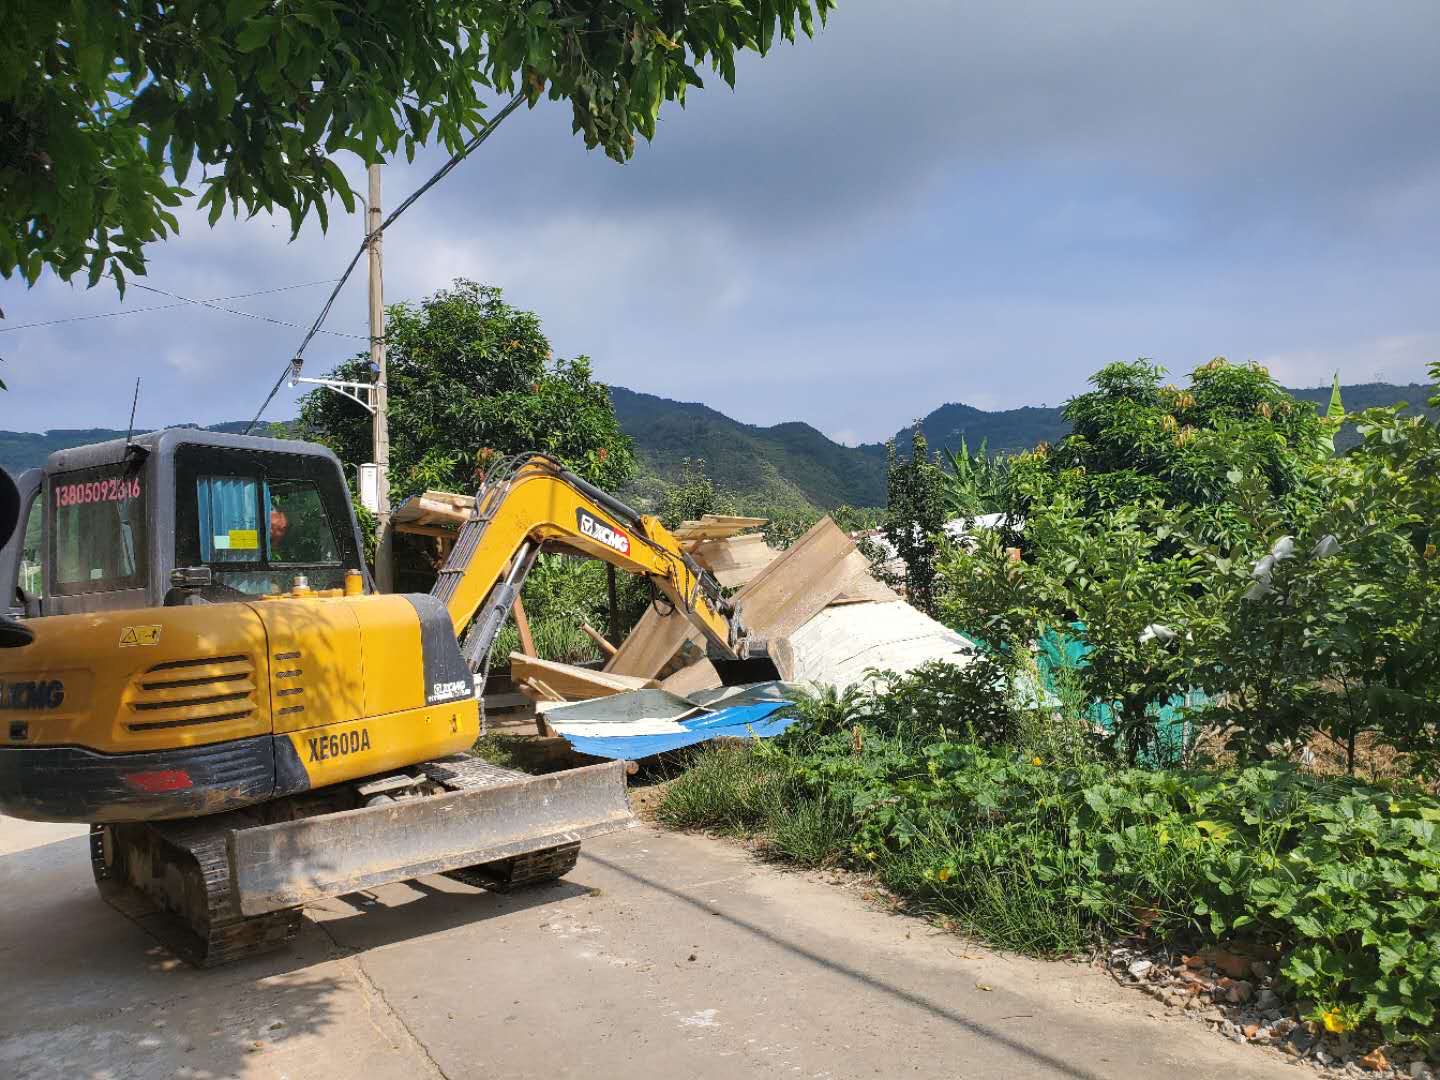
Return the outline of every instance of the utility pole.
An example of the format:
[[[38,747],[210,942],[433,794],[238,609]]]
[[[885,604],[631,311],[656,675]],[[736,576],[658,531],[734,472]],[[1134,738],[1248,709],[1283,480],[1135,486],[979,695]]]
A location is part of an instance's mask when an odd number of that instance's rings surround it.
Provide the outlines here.
[[[366,233],[368,237],[370,354],[374,383],[373,452],[377,470],[377,536],[374,574],[376,589],[383,593],[393,592],[393,558],[388,476],[389,443],[387,406],[388,395],[384,333],[383,286],[381,241],[381,177],[379,163],[368,166],[368,207]]]

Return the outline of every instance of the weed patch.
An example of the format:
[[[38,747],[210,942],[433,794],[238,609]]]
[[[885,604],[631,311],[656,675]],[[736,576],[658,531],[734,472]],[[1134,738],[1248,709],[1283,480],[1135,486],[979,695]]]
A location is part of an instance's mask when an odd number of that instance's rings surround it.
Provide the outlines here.
[[[705,751],[669,787],[657,815],[666,824],[761,838],[773,853],[805,866],[836,864],[869,870],[915,909],[939,917],[997,947],[1042,955],[1074,954],[1105,939],[1133,934],[1199,943],[1246,942],[1280,954],[1281,988],[1334,1030],[1373,1026],[1390,1042],[1429,1045],[1440,1008],[1440,802],[1420,792],[1370,786],[1349,779],[1317,778],[1281,765],[1210,771],[1126,769],[1096,762],[1053,762],[1011,749],[948,741],[918,747],[876,734],[857,746],[850,734],[805,738]]]

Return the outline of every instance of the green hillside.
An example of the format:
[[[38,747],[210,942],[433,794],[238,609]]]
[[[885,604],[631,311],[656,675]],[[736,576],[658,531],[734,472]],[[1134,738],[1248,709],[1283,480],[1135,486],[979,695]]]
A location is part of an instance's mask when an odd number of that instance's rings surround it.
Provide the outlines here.
[[[845,448],[806,423],[792,422],[765,427],[741,423],[703,404],[680,402],[615,386],[610,388],[619,423],[635,440],[641,473],[624,494],[642,507],[657,499],[665,483],[678,478],[684,458],[704,458],[709,475],[720,489],[738,498],[741,510],[787,507],[883,506],[886,500],[885,451],[881,443]],[[957,448],[962,433],[973,451],[984,439],[992,453],[1024,450],[1041,441],[1056,442],[1068,432],[1059,408],[1028,407],[991,412],[952,402],[935,409],[920,422],[931,449]],[[57,449],[124,436],[123,429],[58,429],[42,433],[0,432],[0,465],[11,471],[42,465],[47,455]],[[1367,383],[1341,387],[1348,411],[1404,402],[1435,414],[1423,404],[1433,388],[1418,384]],[[1291,390],[1296,397],[1325,407],[1330,398],[1329,386]],[[1358,441],[1353,429],[1345,430],[1338,441],[1342,449]],[[211,426],[210,430],[242,431],[244,420]],[[289,423],[266,425],[266,434],[286,435]],[[908,427],[898,434],[901,446],[908,446]]]
[[[42,466],[49,454],[57,450],[126,437],[125,429],[94,428],[90,429],[53,429],[41,433],[8,431],[0,430],[0,467],[14,473],[30,468]],[[261,424],[257,434],[289,437],[290,422]],[[241,433],[248,425],[248,421],[231,421],[207,427],[203,430],[233,433]],[[200,425],[176,425],[198,427]]]
[[[1041,442],[1054,443],[1069,433],[1060,407],[1047,408],[1027,407],[989,412],[962,404],[948,403],[930,413],[921,420],[921,429],[931,449],[958,448],[962,435],[973,452],[985,440],[991,454],[1026,450]],[[1424,404],[1435,388],[1420,384],[1367,383],[1341,386],[1343,401],[1348,412],[1402,403],[1409,405],[1411,411],[1422,411],[1433,416],[1440,412]],[[1332,387],[1289,389],[1289,393],[1299,399],[1314,402],[1323,411],[1328,405]],[[1342,450],[1360,441],[1352,425],[1346,425],[1336,443]],[[897,431],[897,443],[903,449],[908,447],[910,427]],[[876,444],[859,448],[873,452],[881,447]]]
[[[744,424],[702,404],[678,402],[616,386],[610,389],[620,425],[635,439],[642,475],[632,487],[641,499],[651,495],[655,480],[678,477],[684,458],[704,458],[707,472],[719,488],[760,505],[776,506],[809,504],[828,509],[846,503],[857,506],[882,506],[886,498],[884,455],[839,445],[808,424],[793,422],[767,427]]]
[[[1064,437],[1069,431],[1059,408],[1026,407],[990,412],[959,403],[946,403],[921,419],[920,427],[931,449],[936,452],[943,448],[958,449],[962,435],[973,452],[984,441],[991,454],[1012,453],[1032,448],[1041,441],[1052,443]],[[896,434],[897,446],[908,452],[910,430],[908,426]],[[883,449],[878,443],[874,448]]]

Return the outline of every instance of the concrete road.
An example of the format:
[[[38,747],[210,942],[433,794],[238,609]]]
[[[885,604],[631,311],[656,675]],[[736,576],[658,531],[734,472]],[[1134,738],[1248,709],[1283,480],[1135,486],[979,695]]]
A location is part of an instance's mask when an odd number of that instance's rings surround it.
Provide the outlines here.
[[[1082,966],[996,956],[913,920],[884,913],[822,875],[781,872],[722,842],[642,828],[588,843],[580,864],[566,881],[506,898],[440,879],[393,886],[314,907],[294,948],[281,954],[206,973],[179,964],[93,892],[82,828],[36,825],[0,818],[0,1077],[539,1078],[942,1077],[1296,1077],[1274,1053],[1234,1045]]]

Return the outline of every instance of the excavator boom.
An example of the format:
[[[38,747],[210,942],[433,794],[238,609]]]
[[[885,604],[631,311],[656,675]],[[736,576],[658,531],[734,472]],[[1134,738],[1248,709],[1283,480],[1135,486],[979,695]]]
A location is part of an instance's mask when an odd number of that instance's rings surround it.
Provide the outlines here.
[[[506,460],[491,470],[476,500],[474,515],[463,527],[431,593],[445,605],[458,637],[471,627],[463,653],[477,671],[521,589],[525,575],[542,549],[559,547],[601,560],[627,573],[645,576],[677,611],[681,612],[705,635],[713,654],[728,661],[755,661],[753,682],[774,676],[763,642],[750,636],[734,606],[724,596],[718,584],[683,551],[677,538],[654,516],[642,515],[564,468],[559,462],[543,454],[528,454]]]

